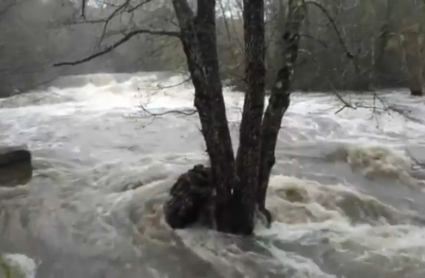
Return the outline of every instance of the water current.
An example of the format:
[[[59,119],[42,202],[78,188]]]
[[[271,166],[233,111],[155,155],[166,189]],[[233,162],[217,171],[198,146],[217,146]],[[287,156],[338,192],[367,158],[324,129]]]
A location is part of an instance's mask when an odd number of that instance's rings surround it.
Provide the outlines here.
[[[270,184],[267,202],[275,220],[270,230],[258,224],[253,238],[235,237],[197,228],[173,231],[164,223],[162,205],[176,176],[198,163],[207,161],[197,116],[171,113],[156,118],[149,114],[173,110],[193,110],[193,89],[183,76],[163,72],[133,74],[104,74],[64,77],[47,89],[0,100],[0,146],[25,145],[33,152],[34,177],[29,184],[13,188],[0,188],[0,250],[5,260],[20,267],[28,277],[36,278],[108,278],[127,277],[160,278],[220,277],[351,278],[425,278],[425,172],[415,166],[412,156],[419,161],[425,161],[425,98],[411,98],[404,90],[379,93],[385,105],[396,105],[394,110],[382,111],[383,103],[369,95],[345,95],[358,109],[345,109],[336,113],[343,105],[335,95],[323,93],[293,93],[291,105],[283,120],[277,148],[277,161]],[[241,93],[225,88],[228,117],[235,147],[243,97]],[[378,109],[360,108],[375,105]]]

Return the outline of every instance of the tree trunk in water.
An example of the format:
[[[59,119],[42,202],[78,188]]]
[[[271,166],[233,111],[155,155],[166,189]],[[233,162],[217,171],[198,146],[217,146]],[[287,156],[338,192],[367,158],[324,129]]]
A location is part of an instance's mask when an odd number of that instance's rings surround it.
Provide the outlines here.
[[[222,232],[247,235],[252,234],[254,227],[254,212],[257,204],[270,221],[270,216],[265,207],[265,198],[270,172],[275,160],[274,152],[282,118],[289,104],[289,89],[299,45],[299,30],[304,17],[304,0],[289,0],[288,16],[283,36],[284,48],[284,66],[279,70],[276,82],[263,120],[265,89],[265,65],[264,0],[244,0],[244,15],[246,75],[248,90],[246,94],[240,132],[240,142],[236,161],[233,152],[219,73],[219,66],[216,42],[215,15],[215,0],[198,0],[198,10],[195,16],[186,0],[172,0],[181,30],[181,39],[195,91],[195,106],[198,112],[211,164],[211,180],[216,192],[214,203],[214,218],[216,222],[214,228]]]
[[[418,38],[414,38],[412,44],[408,45],[405,57],[406,64],[408,71],[408,82],[410,91],[412,96],[424,96],[424,86],[423,77],[424,73],[423,70],[425,66],[422,57],[423,57],[422,50],[422,46]]]
[[[257,203],[256,194],[259,175],[259,167],[261,139],[261,125],[264,109],[265,87],[265,37],[264,14],[264,0],[244,0],[244,6],[243,15],[244,23],[245,57],[245,77],[247,84],[247,91],[245,95],[243,111],[240,132],[239,146],[237,156],[237,173],[240,180],[239,188],[234,191],[240,196],[241,202],[247,218],[245,222],[249,224],[249,229],[253,231],[254,225],[254,214]]]
[[[239,182],[236,172],[235,161],[222,91],[222,86],[219,74],[219,66],[216,42],[215,15],[215,1],[207,0],[198,0],[198,10],[195,17],[186,0],[173,0],[173,4],[181,30],[181,39],[195,91],[195,106],[199,114],[202,130],[211,164],[212,182],[216,189],[215,208],[215,227],[218,231],[237,234],[252,234],[252,225],[241,201],[240,195],[236,194]]]
[[[303,0],[289,0],[288,5],[288,13],[282,38],[283,42],[283,66],[278,72],[275,84],[272,89],[267,108],[264,117],[262,125],[261,138],[260,166],[258,190],[257,197],[259,207],[261,211],[265,212],[265,201],[271,170],[275,163],[275,148],[283,116],[287,109],[290,103],[290,87],[294,69],[294,64],[298,55],[300,37],[299,33],[301,25],[305,17],[305,8]]]
[[[424,62],[424,44],[422,34],[421,26],[417,22],[413,21],[409,18],[402,20],[402,30],[401,49],[403,60],[405,64],[407,69],[408,79],[408,85],[412,96],[423,96],[424,92],[424,84],[423,79],[425,63]]]
[[[412,96],[422,96],[424,95],[423,82],[423,70],[421,67],[417,66],[412,66],[412,64],[410,69],[409,67],[409,79],[408,77],[409,86],[411,93]],[[412,62],[411,64],[418,63],[416,62]]]

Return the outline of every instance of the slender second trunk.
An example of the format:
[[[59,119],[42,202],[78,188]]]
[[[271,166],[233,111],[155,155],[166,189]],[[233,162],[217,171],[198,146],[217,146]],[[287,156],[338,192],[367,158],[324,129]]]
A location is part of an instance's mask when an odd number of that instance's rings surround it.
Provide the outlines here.
[[[275,149],[280,128],[283,116],[290,104],[290,89],[295,63],[298,55],[300,35],[299,37],[300,28],[305,16],[305,8],[303,0],[289,0],[288,5],[288,13],[282,37],[283,45],[283,66],[278,72],[276,80],[271,92],[268,105],[264,117],[262,125],[261,140],[262,143],[261,148],[260,165],[259,180],[257,198],[260,210],[265,210],[265,202],[267,189],[271,170],[275,163]]]
[[[408,81],[408,85],[412,96],[424,96],[424,69],[425,65],[424,60],[424,45],[422,31],[420,24],[410,19],[402,20],[402,28],[401,51],[403,60],[407,69]]]
[[[239,146],[237,157],[237,173],[240,180],[240,188],[235,192],[240,195],[241,203],[245,210],[246,220],[245,220],[253,231],[254,225],[254,212],[257,204],[256,195],[258,181],[259,169],[261,138],[261,125],[264,108],[265,86],[265,37],[264,14],[264,0],[244,0],[244,8],[243,15],[244,23],[245,57],[245,77],[247,84],[247,91],[245,95],[243,111],[240,132]]]
[[[216,195],[214,207],[215,211],[215,228],[222,232],[238,234],[252,234],[252,226],[250,221],[238,190],[239,180],[236,173],[235,161],[222,91],[222,86],[220,78],[215,25],[215,1],[207,0],[198,0],[198,11],[196,17],[193,13],[186,0],[172,0],[181,30],[181,39],[195,91],[195,106],[198,112],[205,141],[211,165],[212,181],[216,189]]]

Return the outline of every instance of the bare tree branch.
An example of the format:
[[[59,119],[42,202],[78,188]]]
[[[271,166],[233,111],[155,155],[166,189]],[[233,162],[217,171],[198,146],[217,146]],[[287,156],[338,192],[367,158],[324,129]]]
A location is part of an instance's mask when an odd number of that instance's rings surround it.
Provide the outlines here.
[[[140,30],[135,30],[130,32],[118,41],[115,43],[107,47],[103,50],[95,53],[83,59],[71,62],[62,62],[54,64],[53,66],[56,67],[68,65],[72,66],[84,63],[94,59],[110,52],[133,37],[140,34],[147,34],[154,35],[169,36],[180,37],[180,33],[179,32],[171,31],[155,30],[139,29]]]
[[[373,104],[369,105],[359,102],[352,103],[344,98],[334,89],[333,92],[338,99],[342,102],[343,106],[334,113],[337,114],[347,108],[355,110],[358,108],[371,109],[374,115],[376,114],[380,114],[384,112],[389,112],[387,113],[393,112],[407,119],[417,123],[423,124],[422,121],[408,114],[412,111],[410,111],[399,107],[395,104],[390,104],[384,99],[375,91],[373,93]],[[383,107],[377,107],[377,100],[382,106]]]
[[[328,45],[324,41],[317,38],[311,35],[307,34],[300,34],[300,37],[303,37],[311,39],[316,41],[322,45],[323,47],[328,48]]]
[[[421,162],[418,161],[410,151],[406,148],[405,151],[407,155],[412,161],[412,162],[420,168],[423,169],[425,168],[425,163]],[[412,168],[414,168],[414,165],[412,165]]]
[[[181,82],[172,85],[166,86],[157,85],[157,89],[159,90],[172,88],[177,87],[186,83],[192,80],[191,79],[190,77],[186,79]],[[138,87],[138,90],[140,90],[144,88]]]
[[[180,115],[189,116],[193,115],[197,113],[197,110],[195,109],[174,110],[168,110],[164,112],[159,113],[155,113],[151,112],[145,107],[142,105],[140,105],[140,108],[146,113],[150,116],[154,117],[165,116],[163,115],[174,114],[178,114]]]
[[[130,2],[132,1],[130,0],[126,0],[123,4],[119,6],[105,19],[104,20],[104,24],[103,29],[101,35],[99,39],[99,45],[103,40],[105,36],[107,29],[108,26],[111,20],[115,18],[116,16],[121,15],[125,12],[130,13],[131,13],[131,16],[134,16],[134,11],[146,4],[150,3],[153,0],[145,0],[137,4],[136,6],[132,7]]]
[[[87,2],[87,0],[82,0],[82,17],[85,19],[86,18],[85,13]]]
[[[328,18],[336,33],[339,41],[345,52],[347,57],[350,59],[354,59],[355,57],[355,55],[350,52],[343,39],[342,38],[341,34],[335,22],[325,7],[324,7],[319,3],[315,1],[306,1],[305,4],[306,5],[308,4],[313,5],[319,8],[327,18]]]
[[[177,115],[190,116],[194,115],[198,113],[196,109],[192,109],[174,110],[169,110],[162,112],[158,113],[154,113],[148,110],[144,105],[140,104],[139,106],[144,113],[146,113],[148,117],[151,117],[151,120],[147,125],[143,126],[146,127],[150,125],[159,117],[167,115]]]
[[[133,7],[128,7],[130,8],[126,11],[129,13],[133,12],[134,11],[144,5],[152,1],[153,0],[147,0],[140,2],[140,3]]]
[[[125,10],[126,6],[130,3],[130,0],[126,0],[126,2],[125,2],[111,13],[107,18],[104,24],[102,32],[99,40],[99,44],[102,42],[107,29],[109,23],[120,11]]]
[[[122,4],[118,5],[114,5],[110,3],[106,3],[104,2],[102,3],[110,7],[114,7],[117,8],[113,10],[110,15],[100,19],[90,20],[87,19],[85,14],[86,4],[87,0],[82,0],[82,16],[83,20],[70,23],[71,24],[88,24],[105,23],[105,28],[113,18],[126,12],[128,13],[132,13],[144,5],[149,3],[153,1],[154,0],[145,0],[141,2],[134,6],[131,5],[131,0],[127,0]]]

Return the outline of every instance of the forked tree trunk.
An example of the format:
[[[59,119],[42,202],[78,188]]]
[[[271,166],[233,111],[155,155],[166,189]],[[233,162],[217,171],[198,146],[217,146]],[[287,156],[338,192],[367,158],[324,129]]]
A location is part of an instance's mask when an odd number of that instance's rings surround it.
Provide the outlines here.
[[[212,182],[216,188],[215,211],[216,229],[223,232],[242,234],[250,234],[249,227],[245,227],[243,213],[240,209],[240,202],[233,194],[238,183],[236,171],[234,154],[226,114],[221,82],[219,74],[219,66],[216,42],[215,15],[215,1],[207,0],[198,0],[198,9],[196,17],[188,4],[186,0],[173,0],[173,4],[181,30],[181,39],[195,91],[195,106],[199,115],[202,130],[211,164]]]
[[[254,226],[254,213],[256,206],[260,204],[260,209],[265,210],[265,199],[270,171],[274,164],[274,151],[282,117],[289,104],[289,87],[293,71],[293,65],[297,57],[300,25],[304,17],[303,0],[289,0],[289,13],[283,38],[286,45],[284,52],[284,66],[279,72],[263,122],[265,78],[264,0],[244,0],[245,57],[246,61],[246,77],[248,88],[245,98],[240,134],[240,141],[236,163],[232,147],[219,72],[219,66],[216,40],[215,17],[215,0],[198,0],[198,9],[196,16],[185,0],[172,0],[181,30],[181,39],[195,91],[195,106],[199,114],[202,130],[211,164],[212,181],[216,189],[215,208],[216,230],[237,234],[252,234]]]
[[[180,38],[187,60],[188,67],[195,90],[195,98],[194,103],[200,119],[202,133],[205,140],[211,166],[210,170],[197,166],[186,174],[175,184],[173,197],[177,196],[182,198],[171,199],[164,207],[173,222],[170,226],[183,227],[197,218],[198,210],[207,211],[209,204],[199,207],[199,202],[194,206],[192,191],[201,193],[209,203],[212,189],[214,189],[213,204],[214,215],[209,215],[215,220],[212,227],[222,232],[247,235],[252,234],[254,227],[254,212],[257,206],[271,220],[265,206],[265,199],[270,173],[275,161],[275,148],[282,118],[289,105],[289,89],[299,45],[299,30],[305,15],[304,0],[288,0],[288,14],[284,33],[282,37],[285,46],[283,50],[284,63],[279,72],[263,119],[265,88],[265,43],[264,0],[244,0],[243,16],[244,20],[246,78],[248,89],[246,93],[240,132],[240,141],[237,159],[235,159],[228,124],[220,76],[216,36],[216,0],[197,0],[197,9],[196,16],[186,0],[172,0],[181,33],[173,32],[138,30],[130,32],[117,42],[104,50],[78,61],[54,64],[57,66],[81,64],[111,51],[137,34],[145,33],[176,36]],[[197,183],[190,178],[194,176],[207,177],[206,185],[202,177],[201,188],[197,188]],[[178,219],[182,216],[180,212],[190,214],[188,219]],[[82,0],[84,15],[86,1]]]
[[[300,36],[299,35],[301,25],[305,17],[305,6],[303,0],[288,0],[288,13],[282,37],[283,45],[283,66],[278,72],[274,86],[272,88],[268,106],[265,113],[262,125],[261,140],[262,144],[261,146],[260,167],[258,191],[257,195],[259,207],[261,211],[265,211],[265,204],[266,196],[271,170],[275,163],[275,150],[278,136],[280,129],[283,116],[290,104],[290,89],[294,68],[298,53]]]

